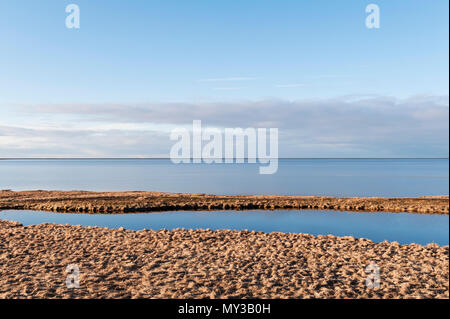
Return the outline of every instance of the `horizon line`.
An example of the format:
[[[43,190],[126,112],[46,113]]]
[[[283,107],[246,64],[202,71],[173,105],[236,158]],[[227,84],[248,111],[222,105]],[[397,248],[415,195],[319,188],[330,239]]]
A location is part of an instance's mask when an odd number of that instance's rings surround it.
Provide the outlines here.
[[[163,160],[161,159],[169,160],[172,158],[168,157],[0,157],[0,160],[128,160],[132,159],[141,160]],[[281,160],[286,159],[297,159],[301,160],[316,159],[449,159],[449,157],[279,157],[277,159]],[[249,160],[247,159],[258,159],[256,158],[226,158],[206,158],[209,159],[223,159],[221,160],[230,159],[234,160],[239,159]],[[177,158],[177,160],[184,159],[204,159],[202,158],[187,157],[185,158]],[[276,158],[270,158],[266,157],[265,159],[276,159]]]

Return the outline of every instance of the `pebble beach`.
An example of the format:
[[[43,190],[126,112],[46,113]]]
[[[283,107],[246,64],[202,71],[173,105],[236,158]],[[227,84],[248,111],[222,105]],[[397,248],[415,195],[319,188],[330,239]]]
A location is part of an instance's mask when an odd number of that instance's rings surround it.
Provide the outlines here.
[[[395,242],[375,243],[369,240],[350,237],[314,236],[305,234],[261,233],[252,231],[210,230],[133,230],[47,224],[24,226],[16,222],[0,221],[0,298],[220,298],[426,298],[449,298],[449,247],[432,244],[425,246],[415,244],[401,245]],[[79,288],[70,288],[66,285],[68,265],[76,265],[79,269]],[[379,286],[367,286],[367,279],[374,283],[374,275],[378,275]]]

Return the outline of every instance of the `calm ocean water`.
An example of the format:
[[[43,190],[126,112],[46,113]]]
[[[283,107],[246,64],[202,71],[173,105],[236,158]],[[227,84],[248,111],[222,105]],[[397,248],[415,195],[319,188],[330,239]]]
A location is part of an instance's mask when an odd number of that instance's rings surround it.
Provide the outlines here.
[[[146,160],[142,159],[104,160],[97,160],[0,160],[0,189],[25,190],[37,189],[54,190],[78,190],[109,191],[134,190],[223,194],[272,194],[305,195],[358,196],[386,196],[399,197],[404,196],[449,195],[449,159],[283,159],[279,161],[278,173],[271,175],[258,175],[259,164],[173,164],[170,160],[162,159]]]

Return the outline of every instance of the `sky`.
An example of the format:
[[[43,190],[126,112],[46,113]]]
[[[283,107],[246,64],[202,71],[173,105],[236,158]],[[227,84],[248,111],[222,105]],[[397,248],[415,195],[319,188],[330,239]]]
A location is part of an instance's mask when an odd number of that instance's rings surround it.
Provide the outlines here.
[[[150,157],[167,156],[173,143],[169,138],[170,130],[178,126],[189,127],[195,119],[210,127],[277,127],[279,131],[279,156],[284,157],[448,157],[449,8],[447,0],[347,1],[320,0],[312,1],[267,1],[261,0],[229,1],[73,0],[1,0],[0,5],[0,157]],[[370,29],[365,26],[366,6],[372,2],[380,7],[380,29]],[[80,9],[80,29],[68,29],[65,24],[67,4],[76,3]]]

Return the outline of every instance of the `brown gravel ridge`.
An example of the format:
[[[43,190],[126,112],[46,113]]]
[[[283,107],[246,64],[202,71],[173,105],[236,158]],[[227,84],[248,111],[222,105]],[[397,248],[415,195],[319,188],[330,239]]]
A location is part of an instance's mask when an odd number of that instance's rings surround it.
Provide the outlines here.
[[[117,213],[163,211],[180,210],[237,210],[260,209],[323,209],[357,211],[374,211],[407,212],[437,214],[449,214],[449,196],[438,196],[407,198],[355,197],[344,198],[311,196],[244,195],[240,196],[222,196],[202,194],[187,194],[152,192],[98,192],[76,191],[27,191],[17,192],[5,190],[0,192],[0,210],[13,209],[25,209],[64,212],[99,213]]]

